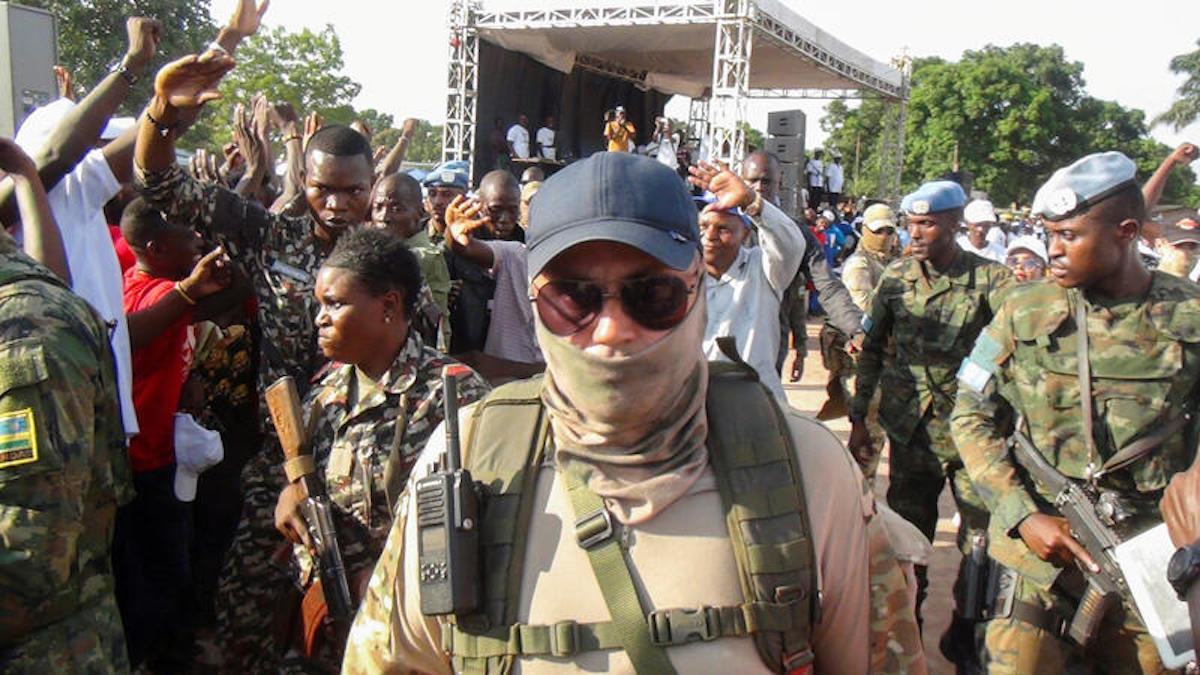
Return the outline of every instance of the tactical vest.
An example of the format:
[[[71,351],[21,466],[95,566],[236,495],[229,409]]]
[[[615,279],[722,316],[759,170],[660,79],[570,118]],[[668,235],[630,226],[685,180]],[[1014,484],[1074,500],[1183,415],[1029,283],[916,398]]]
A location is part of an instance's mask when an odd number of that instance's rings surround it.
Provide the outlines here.
[[[628,643],[631,635],[653,654],[646,671],[673,672],[663,648],[695,641],[750,635],[765,666],[777,673],[804,673],[814,660],[810,642],[812,624],[818,619],[819,603],[814,550],[798,460],[783,412],[747,365],[710,363],[707,399],[709,460],[717,480],[745,602],[741,605],[659,610],[645,614],[634,592],[626,591],[626,605],[634,605],[624,621],[617,620],[613,597],[628,571],[602,500],[569,474],[555,476],[565,480],[578,516],[577,492],[587,492],[599,507],[588,516],[577,518],[577,542],[588,551],[596,578],[614,620],[595,623],[564,621],[549,625],[524,625],[515,621],[537,473],[553,451],[548,418],[540,400],[541,378],[502,385],[475,407],[466,440],[466,468],[489,490],[481,531],[484,591],[479,614],[458,618],[443,630],[443,649],[452,656],[456,673],[509,674],[516,656],[569,657],[580,652],[625,649],[636,667],[641,663]],[[597,549],[610,544],[618,564],[609,574],[596,565]],[[522,443],[526,452],[513,451]]]

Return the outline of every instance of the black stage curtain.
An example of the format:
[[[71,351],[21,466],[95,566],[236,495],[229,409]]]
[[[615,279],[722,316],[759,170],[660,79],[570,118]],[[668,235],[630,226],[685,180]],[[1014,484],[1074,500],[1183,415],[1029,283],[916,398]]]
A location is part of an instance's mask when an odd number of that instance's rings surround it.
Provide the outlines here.
[[[562,159],[582,158],[607,147],[602,131],[604,112],[622,104],[637,130],[638,145],[649,143],[655,117],[661,115],[670,95],[655,91],[641,91],[631,83],[577,68],[567,75],[540,63],[522,53],[507,50],[485,40],[480,40],[478,71],[477,115],[474,163],[475,183],[497,164],[491,141],[497,129],[501,139],[522,112],[530,119],[531,150],[536,147],[534,136],[548,114],[556,118],[558,155]]]

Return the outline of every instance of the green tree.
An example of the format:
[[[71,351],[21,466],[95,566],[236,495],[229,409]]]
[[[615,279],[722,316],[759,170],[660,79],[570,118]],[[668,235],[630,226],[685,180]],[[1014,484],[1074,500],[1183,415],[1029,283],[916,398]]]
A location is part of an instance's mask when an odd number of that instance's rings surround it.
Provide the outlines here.
[[[737,123],[739,128],[742,130],[745,136],[745,142],[747,149],[753,148],[760,149],[764,148],[765,142],[764,134],[760,131],[751,127],[748,122],[742,121]]]
[[[1177,91],[1177,99],[1168,110],[1154,120],[1155,124],[1162,123],[1171,124],[1177,131],[1200,119],[1200,49],[1195,51],[1179,55],[1171,60],[1169,67],[1172,72],[1187,77]],[[1196,45],[1200,47],[1200,39]]]
[[[343,73],[344,61],[340,40],[331,24],[316,32],[306,29],[293,34],[280,27],[261,31],[241,44],[236,54],[237,65],[223,80],[220,87],[222,98],[207,105],[199,120],[181,140],[181,147],[215,146],[231,139],[230,123],[233,106],[238,103],[248,103],[255,92],[263,91],[270,101],[289,101],[302,117],[315,110],[329,123],[349,123],[358,117],[350,102],[361,91],[361,85]],[[372,111],[375,124],[381,120],[379,113]]]
[[[417,130],[406,151],[405,163],[421,163],[426,164],[440,162],[442,147],[442,138],[443,126],[435,125],[426,120],[418,120]],[[374,141],[374,146],[392,148],[399,139],[401,132],[399,128],[391,127],[375,134]]]
[[[87,90],[104,77],[110,67],[121,59],[127,48],[126,17],[140,15],[157,19],[165,26],[154,63],[150,66],[120,107],[120,114],[137,115],[149,99],[154,74],[159,66],[182,55],[197,52],[216,37],[218,29],[210,20],[209,0],[20,0],[24,4],[50,11],[57,19],[59,63],[71,71],[77,89]]]
[[[985,190],[996,204],[1017,201],[1028,204],[1036,187],[1056,168],[1096,150],[1120,150],[1138,162],[1140,178],[1145,180],[1170,150],[1149,137],[1144,113],[1091,97],[1085,92],[1082,63],[1067,61],[1060,47],[1019,44],[1008,47],[987,46],[980,50],[965,52],[958,62],[927,58],[914,63],[905,134],[905,158],[901,184],[906,190],[949,171],[957,148],[960,167],[974,176],[973,188]],[[841,101],[831,101],[821,125],[831,135],[828,143],[851,159],[857,146],[860,150],[860,174],[854,191],[872,193],[877,183],[881,151],[879,146],[888,115],[895,114],[893,107],[878,99],[867,99],[854,111]],[[1194,200],[1194,174],[1186,169],[1176,171],[1164,195],[1165,202]]]

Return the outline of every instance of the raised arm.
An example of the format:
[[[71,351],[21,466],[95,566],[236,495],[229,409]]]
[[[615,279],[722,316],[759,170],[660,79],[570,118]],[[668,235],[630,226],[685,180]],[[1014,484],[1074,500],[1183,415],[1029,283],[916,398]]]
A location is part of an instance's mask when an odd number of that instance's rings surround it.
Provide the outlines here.
[[[1162,163],[1143,187],[1143,194],[1146,208],[1148,211],[1156,205],[1164,190],[1171,172],[1177,166],[1182,166],[1190,163],[1195,160],[1200,152],[1195,144],[1185,142],[1176,148]]]
[[[60,232],[47,201],[46,194],[33,161],[12,140],[0,138],[0,169],[8,173],[12,180],[9,184],[14,188],[17,205],[21,216],[22,248],[28,255],[44,265],[69,285],[72,281]]]
[[[404,121],[401,136],[393,147],[376,168],[376,177],[387,176],[400,170],[404,160],[407,148],[414,137],[419,124],[418,120],[410,118]]]
[[[215,43],[229,55],[233,54],[242,40],[255,34],[260,26],[262,18],[269,5],[269,0],[264,0],[256,6],[255,0],[240,0],[228,22],[219,33]]]
[[[293,208],[300,211],[307,206],[302,200],[304,176],[304,149],[299,118],[292,105],[286,102],[276,102],[271,107],[270,116],[272,124],[282,135],[286,153],[285,160],[286,167],[283,179],[282,191],[270,208],[271,212],[298,215],[292,212]]]
[[[269,156],[264,143],[251,123],[249,113],[240,103],[234,110],[233,133],[235,141],[246,163],[246,170],[233,191],[247,201],[256,198],[261,191],[263,180],[269,165]]]
[[[490,248],[472,237],[470,233],[489,222],[487,215],[480,215],[483,205],[475,199],[468,200],[460,194],[446,209],[445,220],[447,225],[445,240],[451,251],[469,260],[473,263],[485,269],[490,269],[494,263],[494,254]]]

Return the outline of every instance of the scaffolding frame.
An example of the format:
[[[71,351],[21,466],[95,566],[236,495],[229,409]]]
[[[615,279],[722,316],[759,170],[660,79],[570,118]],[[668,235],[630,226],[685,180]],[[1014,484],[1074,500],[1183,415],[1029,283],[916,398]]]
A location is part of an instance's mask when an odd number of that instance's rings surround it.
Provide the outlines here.
[[[882,97],[900,109],[884,138],[889,195],[899,190],[899,173],[903,158],[903,130],[908,92],[906,75],[899,86],[866,70],[792,30],[788,25],[760,9],[754,0],[677,0],[669,4],[660,0],[645,0],[645,4],[616,6],[578,6],[550,9],[487,10],[476,0],[451,0],[449,9],[450,51],[446,123],[443,134],[443,161],[454,159],[470,160],[475,143],[478,42],[479,30],[524,30],[649,25],[713,24],[715,28],[711,86],[703,97],[693,98],[689,111],[689,137],[700,143],[710,158],[726,161],[740,160],[745,150],[745,136],[742,123],[746,121],[748,100],[756,98],[793,98],[816,99]],[[802,89],[753,89],[749,86],[754,37],[761,36],[845,80],[859,84],[858,88]],[[588,54],[578,54],[574,65],[646,87],[647,73]]]

